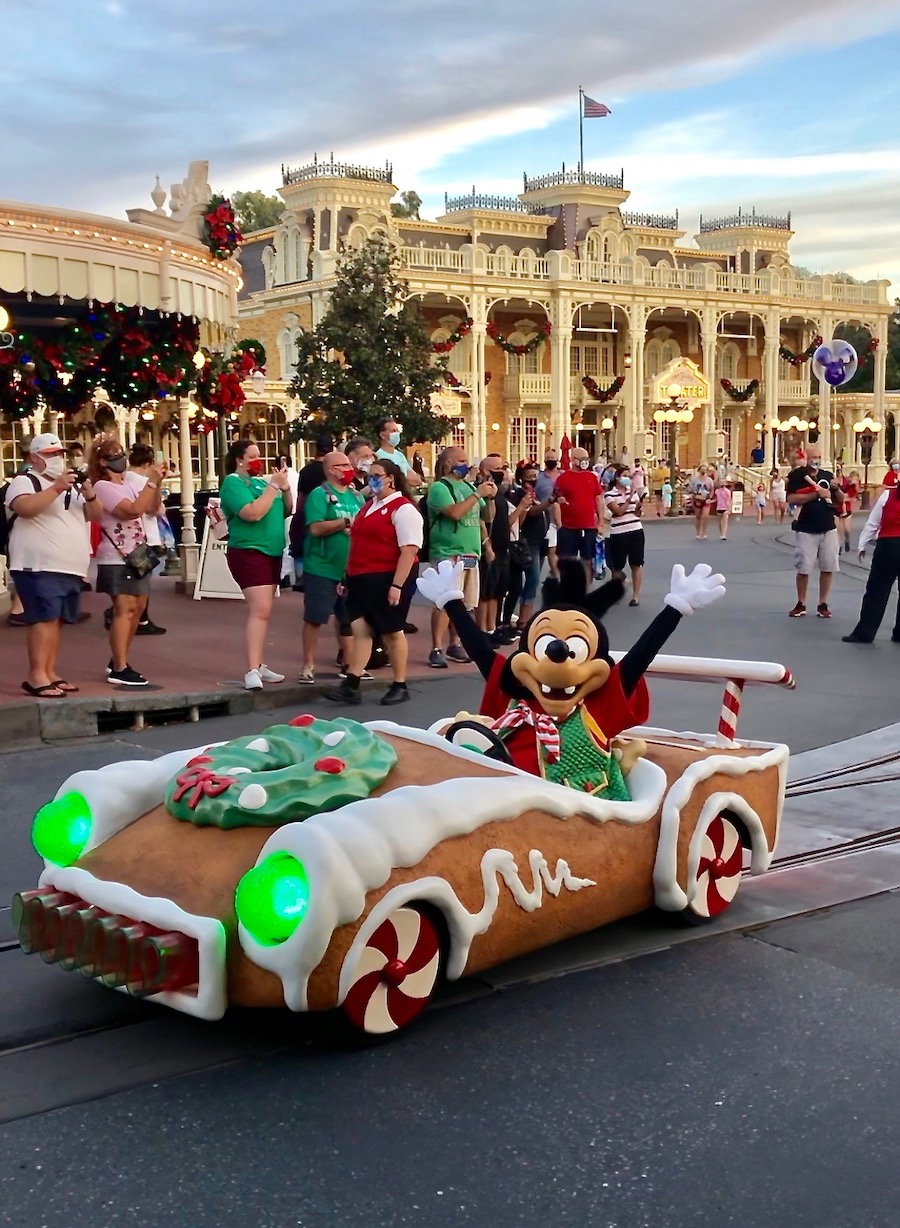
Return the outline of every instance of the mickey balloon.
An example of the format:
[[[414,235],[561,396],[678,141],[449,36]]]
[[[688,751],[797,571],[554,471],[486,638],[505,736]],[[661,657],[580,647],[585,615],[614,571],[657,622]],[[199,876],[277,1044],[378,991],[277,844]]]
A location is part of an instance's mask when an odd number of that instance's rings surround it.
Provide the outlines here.
[[[858,366],[858,357],[854,347],[844,340],[835,338],[819,346],[812,356],[812,371],[818,380],[836,388],[848,383],[856,373]]]

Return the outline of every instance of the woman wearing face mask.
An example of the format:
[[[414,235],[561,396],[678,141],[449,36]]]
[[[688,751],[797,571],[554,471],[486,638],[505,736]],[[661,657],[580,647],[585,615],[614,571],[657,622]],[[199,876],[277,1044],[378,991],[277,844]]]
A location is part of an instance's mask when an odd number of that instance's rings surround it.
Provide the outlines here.
[[[714,482],[709,473],[707,465],[701,464],[698,468],[697,472],[691,480],[688,488],[692,498],[692,505],[695,518],[696,539],[701,540],[706,539],[707,535],[709,515],[714,489]]]
[[[890,460],[888,470],[883,481],[884,488],[891,488],[897,485],[900,480],[900,461],[895,457]]]
[[[900,481],[880,494],[860,535],[858,550],[860,562],[864,561],[866,549],[874,540],[875,544],[869,574],[857,625],[849,635],[842,637],[845,643],[871,643],[878,632],[894,587],[900,588]],[[900,644],[900,596],[891,638],[893,643]]]
[[[848,476],[843,473],[841,466],[836,466],[836,478],[844,497],[836,518],[836,526],[838,533],[839,551],[843,553],[849,553],[851,548],[850,540],[851,536],[852,514],[856,507],[856,501],[859,497],[860,491],[860,483],[859,474],[854,471]]]
[[[165,466],[148,466],[145,478],[128,472],[128,458],[118,439],[106,436],[92,450],[89,466],[90,477],[102,509],[100,523],[101,535],[97,550],[97,591],[112,596],[112,616],[109,626],[109,642],[112,656],[107,671],[107,682],[118,686],[145,687],[149,681],[129,665],[128,656],[139,622],[147,604],[152,573],[142,576],[136,575],[126,561],[126,557],[138,547],[147,543],[144,517],[160,515],[162,508],[161,485],[166,473]]]
[[[379,701],[384,705],[393,705],[410,700],[406,679],[408,651],[404,628],[415,587],[418,554],[422,546],[424,525],[421,513],[409,497],[403,473],[398,466],[384,459],[375,459],[369,471],[368,485],[373,497],[354,518],[351,526],[345,585],[346,606],[353,637],[346,676],[340,686],[323,694],[334,702],[357,704],[361,702],[360,681],[371,653],[374,636],[381,635],[387,649],[393,676],[392,685]]]
[[[263,662],[273,599],[281,577],[281,563],[285,537],[284,520],[292,514],[293,502],[286,470],[278,467],[266,479],[258,446],[250,440],[241,440],[231,445],[226,456],[226,475],[220,493],[222,511],[227,520],[229,533],[226,559],[230,572],[241,589],[248,607],[245,636],[247,667],[244,682],[245,689],[261,689],[264,682],[280,683],[285,677],[269,669]]]
[[[633,593],[628,606],[637,607],[639,603],[645,557],[645,539],[640,517],[642,499],[639,493],[634,490],[627,466],[618,465],[613,485],[605,495],[606,506],[612,518],[607,546],[607,560],[614,579],[624,580],[626,567],[630,567]]]

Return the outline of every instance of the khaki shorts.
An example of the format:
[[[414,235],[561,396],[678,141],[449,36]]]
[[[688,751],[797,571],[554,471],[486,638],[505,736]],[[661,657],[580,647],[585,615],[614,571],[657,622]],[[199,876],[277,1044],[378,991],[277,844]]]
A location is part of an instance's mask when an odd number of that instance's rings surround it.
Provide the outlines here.
[[[798,574],[809,575],[817,565],[820,572],[834,573],[839,571],[839,554],[837,529],[817,534],[797,532],[796,537],[794,564]]]
[[[472,611],[477,608],[480,598],[480,573],[477,559],[474,565],[463,570],[463,583],[464,605],[467,610]],[[433,560],[427,565],[436,569],[442,560]],[[459,560],[460,556],[454,556],[450,561],[455,563]]]

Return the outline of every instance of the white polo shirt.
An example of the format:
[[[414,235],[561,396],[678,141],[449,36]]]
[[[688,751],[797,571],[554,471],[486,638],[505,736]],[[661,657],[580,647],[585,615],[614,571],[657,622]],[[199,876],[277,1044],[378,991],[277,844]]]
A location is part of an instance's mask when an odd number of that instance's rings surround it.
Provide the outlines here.
[[[17,516],[9,534],[9,571],[56,572],[86,578],[90,561],[90,540],[89,529],[84,517],[84,501],[80,492],[72,488],[67,502],[66,493],[60,493],[47,509],[34,517]],[[36,494],[30,475],[19,475],[11,480],[7,489],[6,504],[8,511],[16,512],[15,504],[19,496]],[[47,489],[53,483],[42,475],[34,474],[43,489]]]

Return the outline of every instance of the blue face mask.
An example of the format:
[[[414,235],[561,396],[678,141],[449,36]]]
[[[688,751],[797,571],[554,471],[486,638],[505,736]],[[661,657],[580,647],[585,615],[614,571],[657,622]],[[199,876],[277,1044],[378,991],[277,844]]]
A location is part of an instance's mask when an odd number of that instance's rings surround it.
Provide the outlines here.
[[[379,476],[371,476],[368,481],[369,488],[376,497],[381,494],[383,490],[383,479]]]
[[[469,466],[466,464],[458,464],[454,466],[452,471],[455,476],[461,479],[465,479],[468,475],[469,471]]]
[[[632,485],[632,481],[630,477],[626,475],[622,475],[619,479],[619,482],[622,487],[626,489],[630,489]]]
[[[401,437],[401,431],[394,431],[388,434],[388,441],[391,447],[396,447],[399,445]]]

